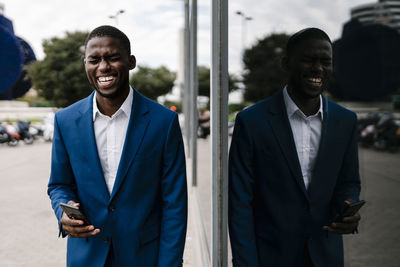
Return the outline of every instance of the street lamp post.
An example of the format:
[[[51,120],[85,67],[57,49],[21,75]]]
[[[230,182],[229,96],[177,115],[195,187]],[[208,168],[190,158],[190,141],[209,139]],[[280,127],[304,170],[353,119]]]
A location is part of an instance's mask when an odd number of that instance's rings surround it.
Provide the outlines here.
[[[244,51],[246,43],[246,22],[252,20],[253,20],[253,18],[249,16],[246,16],[244,12],[240,11],[236,11],[236,14],[242,17],[242,24],[241,28],[242,32],[241,34],[242,48],[242,53],[244,53]]]
[[[119,15],[124,13],[126,11],[124,10],[120,9],[122,10],[117,11],[115,15],[110,15],[109,18],[111,19],[115,19],[115,24],[117,28],[118,26],[118,17]]]

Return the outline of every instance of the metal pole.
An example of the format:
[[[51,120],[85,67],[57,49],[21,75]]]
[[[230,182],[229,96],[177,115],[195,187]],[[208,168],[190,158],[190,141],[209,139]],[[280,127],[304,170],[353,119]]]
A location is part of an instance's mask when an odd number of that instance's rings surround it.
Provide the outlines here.
[[[184,96],[183,100],[184,118],[185,118],[184,123],[184,131],[187,147],[186,145],[188,155],[190,156],[190,123],[189,125],[190,119],[190,97],[189,99],[190,93],[189,87],[190,79],[190,47],[189,24],[189,0],[184,0],[185,25],[184,30],[184,92],[183,96]]]
[[[190,10],[191,8],[190,29],[190,92],[191,114],[190,119],[191,135],[190,154],[191,164],[191,168],[192,186],[197,186],[197,140],[198,118],[197,99],[198,91],[197,58],[197,0],[192,0]]]
[[[227,125],[228,119],[228,0],[211,0],[212,12],[211,30],[212,38],[212,44],[211,51],[212,56],[211,73],[211,123],[212,157],[211,161],[212,167],[212,231],[211,262],[213,267],[227,267],[227,222],[228,212],[227,208],[228,174],[228,129]]]

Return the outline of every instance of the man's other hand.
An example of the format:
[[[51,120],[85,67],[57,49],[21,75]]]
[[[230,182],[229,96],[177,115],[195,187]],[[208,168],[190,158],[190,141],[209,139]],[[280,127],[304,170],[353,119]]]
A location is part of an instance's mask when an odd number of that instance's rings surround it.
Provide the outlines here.
[[[84,227],[84,221],[80,220],[75,220],[70,218],[63,212],[61,220],[62,228],[65,234],[69,235],[72,238],[82,238],[92,236],[98,234],[100,231],[100,229],[95,229],[93,225],[85,225]],[[69,201],[68,204],[73,205],[77,207],[79,207],[80,204],[73,201]]]

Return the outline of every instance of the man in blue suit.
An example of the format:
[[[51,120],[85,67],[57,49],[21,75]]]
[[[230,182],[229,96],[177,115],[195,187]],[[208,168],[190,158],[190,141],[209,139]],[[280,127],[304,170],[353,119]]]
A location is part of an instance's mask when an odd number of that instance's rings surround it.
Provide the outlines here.
[[[344,265],[342,235],[354,232],[360,219],[359,213],[345,219],[341,222],[333,223],[334,218],[341,208],[344,202],[358,201],[360,190],[357,143],[357,119],[354,113],[326,99],[321,93],[328,85],[332,72],[332,44],[326,33],[317,28],[307,28],[291,36],[286,46],[286,55],[282,62],[288,74],[287,86],[276,94],[244,110],[237,115],[230,151],[229,166],[229,228],[234,266],[297,267],[338,267]]]
[[[88,97],[56,113],[54,125],[55,129],[52,153],[51,175],[48,187],[48,192],[57,218],[60,224],[60,235],[68,235],[67,256],[67,266],[92,267],[107,266],[182,266],[182,258],[185,241],[187,218],[187,193],[184,149],[177,114],[141,95],[129,85],[129,70],[135,69],[136,61],[130,50],[130,42],[125,34],[112,26],[100,26],[91,32],[86,40],[84,65],[88,79],[95,91]],[[68,203],[79,207],[88,218],[92,225],[84,225],[82,221],[69,218],[60,207],[60,203]]]

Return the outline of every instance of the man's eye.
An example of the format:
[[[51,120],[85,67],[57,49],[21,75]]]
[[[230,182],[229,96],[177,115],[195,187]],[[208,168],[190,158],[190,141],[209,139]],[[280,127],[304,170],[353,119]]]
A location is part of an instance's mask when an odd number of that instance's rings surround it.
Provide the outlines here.
[[[114,62],[119,60],[121,58],[119,57],[113,57],[112,56],[111,61],[115,61]]]
[[[312,63],[312,59],[308,58],[303,58],[302,61],[304,63]]]
[[[87,61],[89,62],[87,63],[93,64],[97,64],[99,60],[97,59],[92,59]]]

